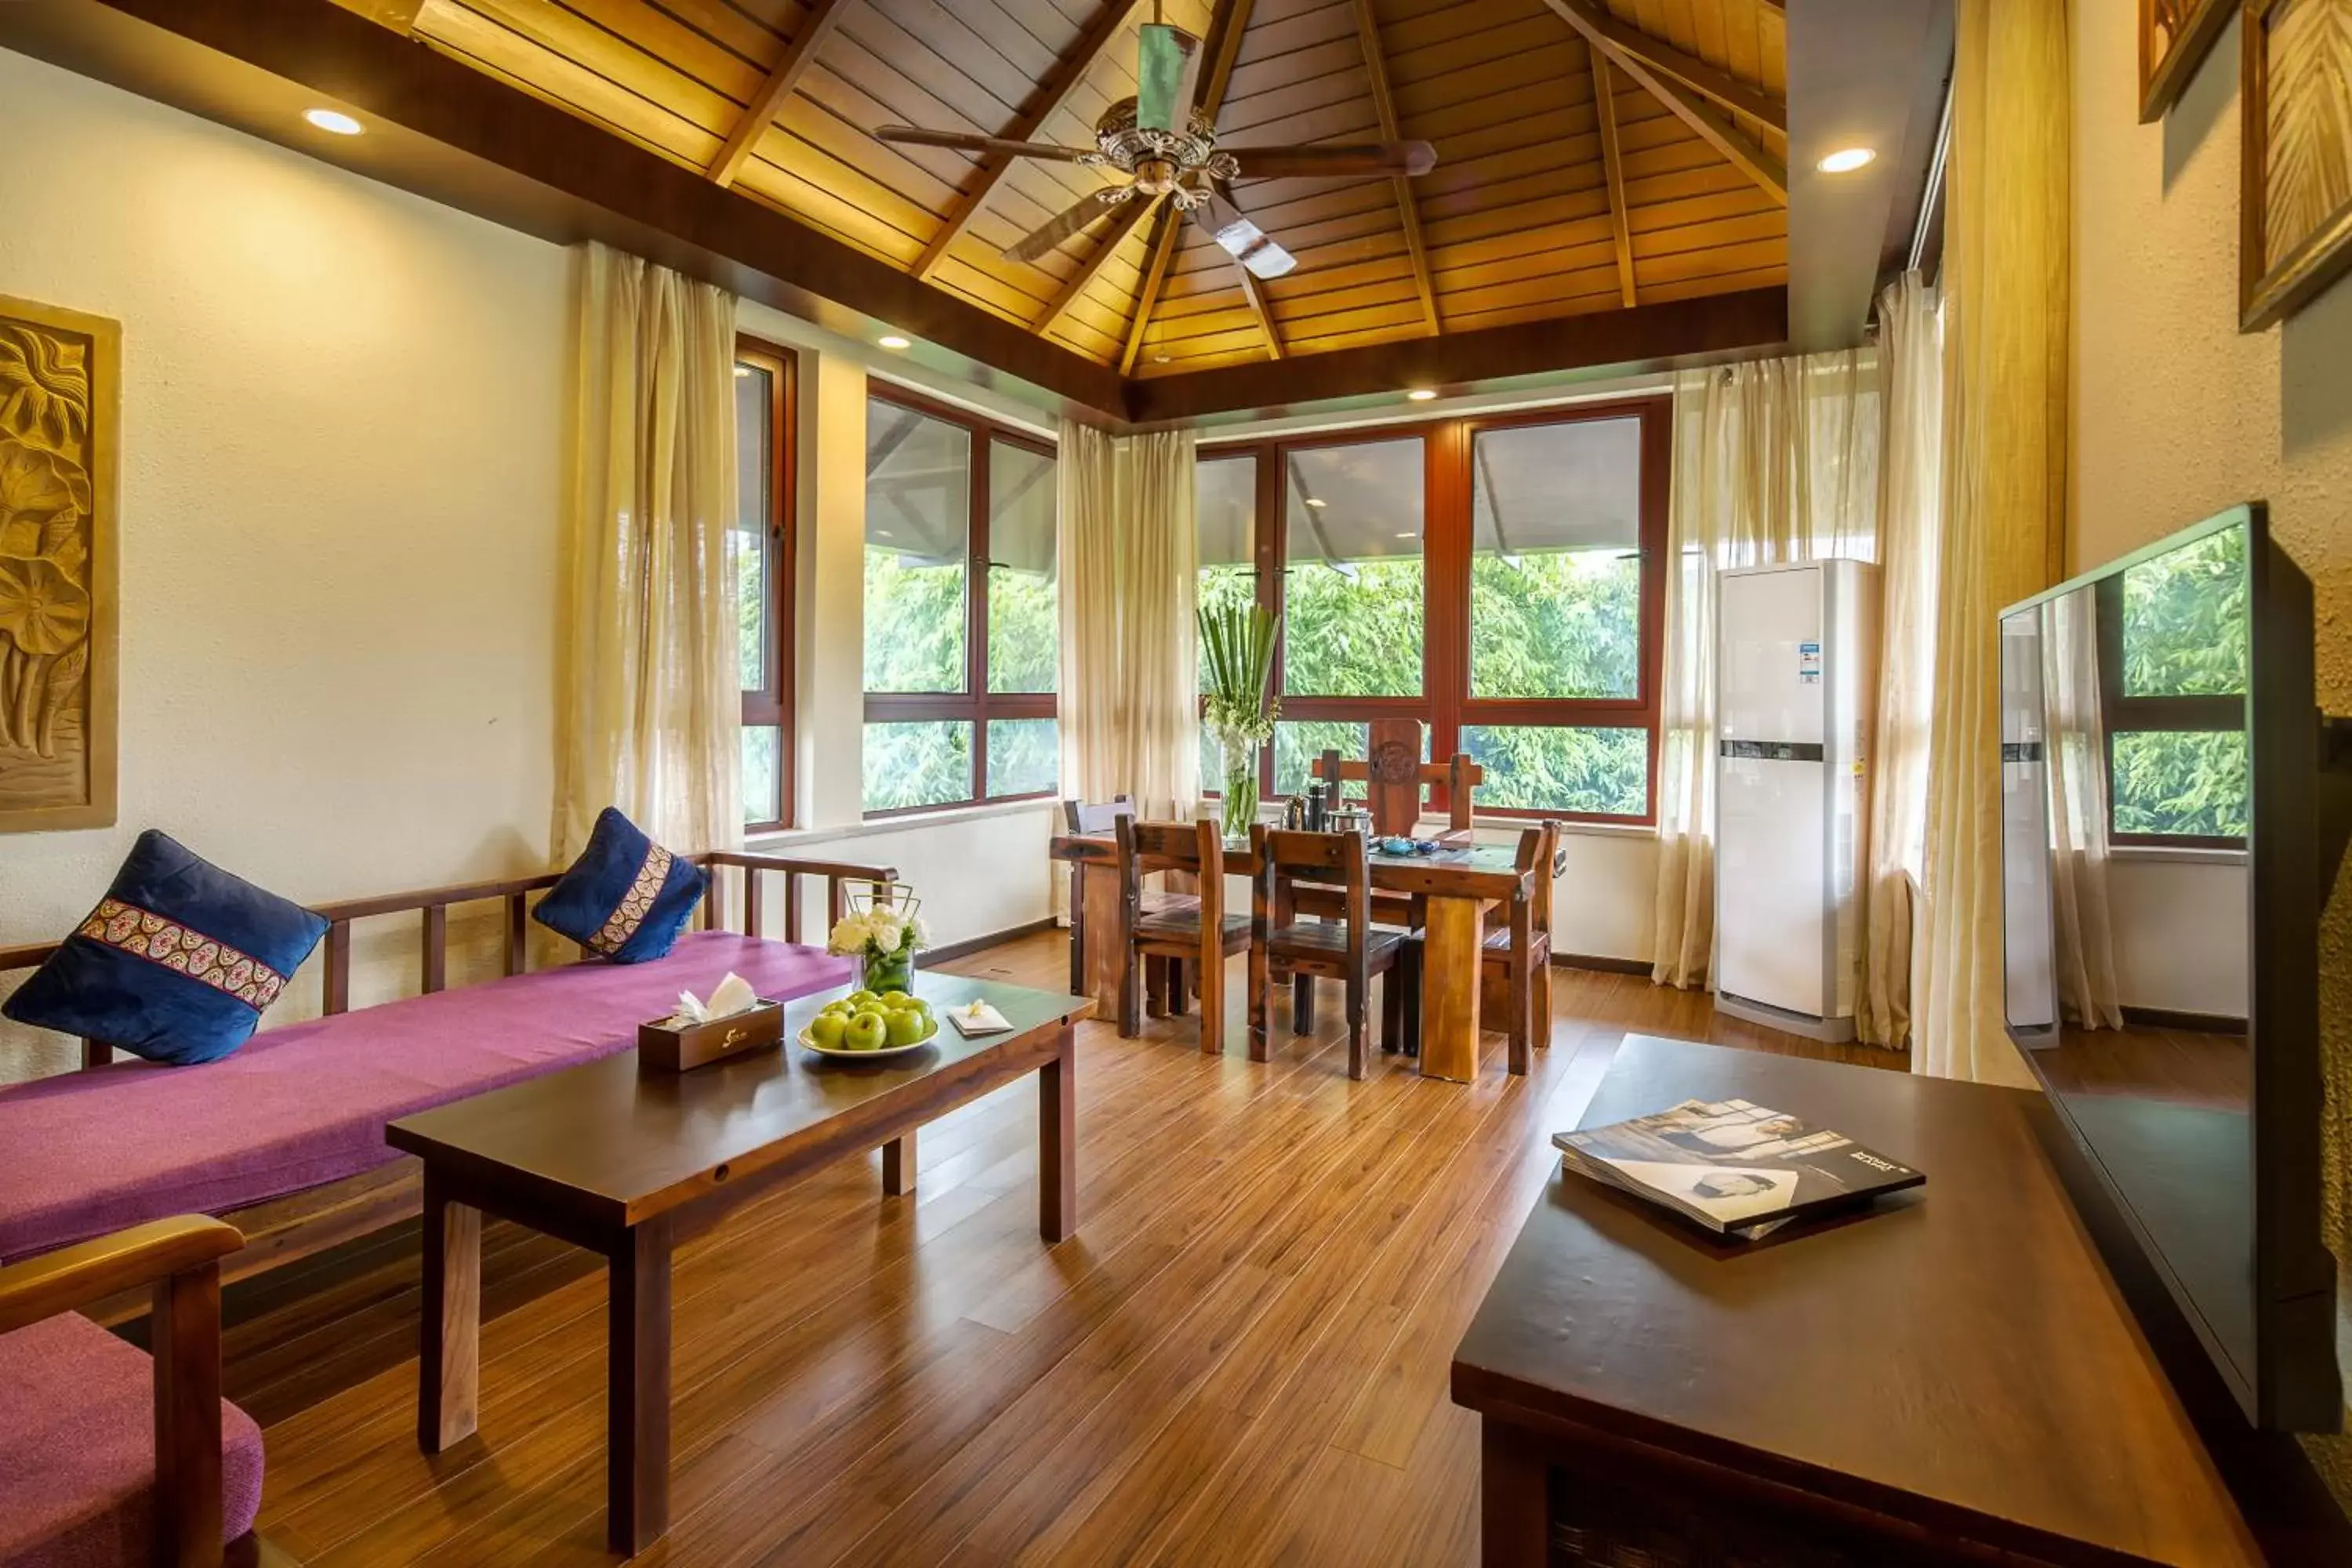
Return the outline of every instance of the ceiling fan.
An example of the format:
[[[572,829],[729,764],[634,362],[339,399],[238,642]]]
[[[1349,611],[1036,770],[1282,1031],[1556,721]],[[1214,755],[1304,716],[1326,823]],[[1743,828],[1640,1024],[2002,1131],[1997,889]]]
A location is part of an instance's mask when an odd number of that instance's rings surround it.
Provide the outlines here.
[[[1091,150],[887,124],[875,132],[881,140],[1118,169],[1130,178],[1090,195],[1002,252],[1007,259],[1025,261],[1045,255],[1129,201],[1167,197],[1250,272],[1260,279],[1280,277],[1297,266],[1293,257],[1237,208],[1217,186],[1236,178],[1314,177],[1424,174],[1435,164],[1436,153],[1427,142],[1411,141],[1362,144],[1218,149],[1213,120],[1197,106],[1200,40],[1180,28],[1155,20],[1139,27],[1137,95],[1111,104],[1096,126],[1096,145]]]

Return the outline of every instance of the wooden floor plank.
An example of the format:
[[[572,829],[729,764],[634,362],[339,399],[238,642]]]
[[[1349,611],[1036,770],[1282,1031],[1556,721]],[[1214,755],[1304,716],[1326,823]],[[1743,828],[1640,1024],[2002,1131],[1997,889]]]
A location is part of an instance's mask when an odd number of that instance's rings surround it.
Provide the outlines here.
[[[1332,1005],[1313,1036],[1292,1036],[1279,1004],[1272,1062],[1200,1056],[1194,1018],[1151,1019],[1135,1041],[1098,1021],[1081,1026],[1077,1059],[1082,1226],[1074,1240],[1048,1250],[1036,1240],[1034,1097],[994,1094],[924,1130],[914,1193],[884,1199],[875,1161],[856,1161],[755,1204],[678,1251],[672,1533],[635,1561],[672,1568],[846,1563],[1466,1563],[1475,1558],[1476,1424],[1445,1399],[1450,1352],[1555,1160],[1548,1134],[1575,1120],[1614,1040],[1629,1029],[1899,1066],[1902,1058],[1811,1043],[1715,1016],[1706,997],[1623,975],[1559,971],[1550,1039],[1524,1079],[1507,1077],[1495,1037],[1471,1085],[1424,1081],[1406,1059],[1379,1056],[1366,1082],[1349,1082]],[[252,1298],[227,1334],[228,1391],[264,1412],[269,1457],[262,1532],[316,1566],[609,1563],[603,1543],[604,1273],[596,1259],[496,1224],[486,1229],[482,1432],[435,1457],[413,1444],[417,1289],[414,1234],[388,1233]],[[1056,989],[1067,969],[1063,938],[1028,937],[946,966]],[[1245,1037],[1236,974],[1227,1039]]]

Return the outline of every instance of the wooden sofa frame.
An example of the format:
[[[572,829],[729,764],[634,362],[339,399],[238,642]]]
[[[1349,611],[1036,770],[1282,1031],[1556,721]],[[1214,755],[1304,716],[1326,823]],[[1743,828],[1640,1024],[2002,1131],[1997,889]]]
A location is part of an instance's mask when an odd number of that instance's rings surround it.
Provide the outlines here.
[[[368,1235],[423,1212],[419,1162],[405,1154],[386,1165],[217,1215],[244,1234],[246,1245],[220,1263],[223,1284],[247,1279]],[[525,878],[463,884],[318,905],[313,910],[331,922],[323,940],[322,1012],[330,1016],[349,1012],[352,928],[356,921],[401,914],[417,915],[423,933],[419,981],[425,994],[446,989],[448,911],[454,905],[495,900],[505,902],[504,973],[510,976],[526,971],[530,895],[553,887],[562,873],[551,871]],[[730,906],[729,868],[741,870],[740,931],[758,934],[764,911],[762,873],[781,873],[783,879],[783,941],[799,942],[803,919],[802,878],[824,879],[826,931],[845,913],[846,883],[897,880],[895,868],[715,850],[685,858],[712,873],[695,922],[700,930],[719,929]],[[85,1306],[86,1314],[109,1326],[134,1320],[149,1310],[147,1291],[132,1289]],[[56,952],[61,942],[0,947],[0,973],[36,967]],[[85,1039],[81,1065],[86,1071],[112,1060],[111,1047]]]

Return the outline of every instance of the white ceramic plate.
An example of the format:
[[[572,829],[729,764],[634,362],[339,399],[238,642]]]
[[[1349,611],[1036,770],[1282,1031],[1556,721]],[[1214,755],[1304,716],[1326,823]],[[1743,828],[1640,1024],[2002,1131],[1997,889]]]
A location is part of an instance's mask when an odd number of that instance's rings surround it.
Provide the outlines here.
[[[797,1037],[798,1043],[812,1053],[825,1058],[847,1062],[869,1062],[898,1058],[928,1047],[938,1039],[939,1026],[935,1019],[931,1033],[914,1044],[899,1047],[886,1047],[872,1050],[828,1049],[816,1045],[805,1026]]]

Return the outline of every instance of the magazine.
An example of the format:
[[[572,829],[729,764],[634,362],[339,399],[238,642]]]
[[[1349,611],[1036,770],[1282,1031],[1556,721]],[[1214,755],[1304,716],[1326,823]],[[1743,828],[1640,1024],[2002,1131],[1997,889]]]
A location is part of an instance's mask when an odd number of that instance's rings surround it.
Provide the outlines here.
[[[1753,1240],[1808,1214],[1924,1184],[1925,1174],[1866,1149],[1839,1133],[1811,1127],[1795,1117],[1741,1100],[1710,1102],[1690,1100],[1660,1112],[1592,1129],[1553,1135],[1569,1168],[1663,1205],[1717,1233]]]

